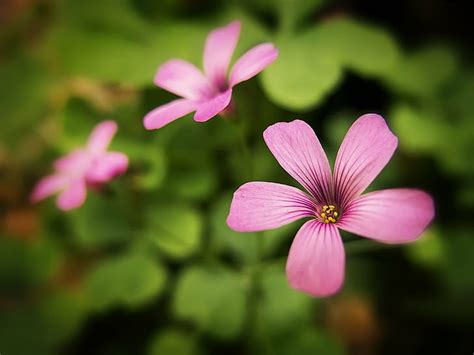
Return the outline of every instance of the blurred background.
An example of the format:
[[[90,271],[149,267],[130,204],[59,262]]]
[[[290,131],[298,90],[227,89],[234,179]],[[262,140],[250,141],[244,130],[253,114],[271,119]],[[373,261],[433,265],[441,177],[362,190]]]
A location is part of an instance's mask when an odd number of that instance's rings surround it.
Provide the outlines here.
[[[429,0],[382,2],[347,0],[198,0],[0,0],[0,223],[0,354],[5,355],[89,354],[93,355],[318,354],[471,354],[474,350],[474,238],[473,234],[474,176],[474,79],[470,1]],[[436,220],[417,243],[389,248],[374,244],[361,244],[353,236],[345,235],[347,255],[346,280],[343,291],[331,298],[317,300],[288,288],[283,268],[291,241],[301,222],[266,233],[258,301],[250,301],[252,274],[256,268],[255,235],[232,232],[225,223],[232,192],[250,177],[239,147],[239,128],[250,143],[256,179],[294,184],[266,149],[261,134],[269,124],[299,117],[311,123],[330,156],[334,157],[346,129],[361,113],[380,112],[400,139],[399,149],[371,188],[420,187],[434,195],[437,211]],[[235,118],[216,118],[204,124],[194,123],[189,115],[158,131],[145,131],[141,120],[147,111],[174,98],[151,83],[157,67],[169,58],[184,58],[200,66],[206,33],[235,19],[242,20],[243,27],[235,58],[260,41],[274,41],[281,52],[277,61],[257,77],[234,89]],[[127,173],[99,191],[90,191],[84,207],[67,213],[56,210],[53,198],[32,207],[27,200],[36,180],[50,172],[53,160],[84,143],[95,123],[109,118],[117,120],[120,129],[110,148],[128,153],[132,163]]]

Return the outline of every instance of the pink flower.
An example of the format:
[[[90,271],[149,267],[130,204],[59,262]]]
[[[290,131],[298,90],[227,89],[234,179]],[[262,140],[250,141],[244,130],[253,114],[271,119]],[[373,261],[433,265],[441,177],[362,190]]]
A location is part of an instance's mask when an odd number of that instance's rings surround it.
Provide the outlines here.
[[[198,122],[203,122],[207,121],[221,112],[230,104],[232,93],[232,88],[236,85],[251,78],[256,75],[273,62],[278,57],[278,50],[270,43],[265,43],[255,46],[238,59],[230,71],[229,77],[227,74],[229,65],[239,37],[241,25],[239,21],[235,21],[226,26],[213,30],[207,37],[204,52],[204,74],[192,64],[181,59],[172,59],[162,65],[157,72],[154,81],[157,86],[182,97],[155,109],[147,114],[144,119],[144,125],[147,130],[158,129],[179,118],[195,111],[194,120]]]
[[[107,149],[111,141],[117,130],[117,124],[113,121],[103,121],[96,126],[89,137],[86,147],[74,150],[69,154],[55,161],[54,165],[55,173],[47,176],[40,180],[35,187],[31,195],[31,201],[34,203],[54,194],[59,193],[56,201],[59,209],[66,210],[70,210],[79,207],[84,203],[86,196],[86,189],[87,185],[94,186],[99,186],[111,180],[118,175],[126,171],[128,164],[128,159],[125,154],[118,152],[108,152]]]
[[[339,290],[344,279],[345,255],[339,228],[384,243],[404,243],[416,240],[434,217],[433,199],[421,190],[400,188],[376,191],[361,195],[388,162],[396,148],[398,140],[389,129],[381,115],[367,114],[360,117],[348,131],[338,152],[333,173],[331,171],[327,157],[316,135],[309,125],[299,119],[288,123],[277,123],[267,128],[264,133],[265,142],[282,167],[306,189],[306,193],[294,187],[270,182],[252,182],[242,185],[234,194],[227,223],[234,230],[244,232],[258,231],[276,228],[302,218],[309,217],[297,233],[290,250],[286,266],[287,276],[292,287],[316,296],[325,296],[333,294]]]

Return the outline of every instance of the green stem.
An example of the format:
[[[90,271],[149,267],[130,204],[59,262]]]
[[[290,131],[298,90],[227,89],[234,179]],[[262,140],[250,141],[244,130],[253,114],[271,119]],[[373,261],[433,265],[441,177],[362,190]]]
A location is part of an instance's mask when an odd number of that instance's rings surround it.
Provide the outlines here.
[[[245,163],[245,165],[247,169],[248,179],[253,181],[254,177],[254,163],[253,165],[251,150],[247,141],[245,134],[245,128],[242,122],[238,122],[237,125],[241,150]]]
[[[258,333],[258,324],[259,311],[262,293],[262,268],[264,253],[264,241],[263,232],[257,232],[255,236],[255,252],[253,262],[249,267],[250,273],[250,284],[247,302],[247,324],[249,347],[250,352],[253,352],[256,342],[256,337]],[[248,178],[251,181],[255,179],[255,173],[251,150],[246,138],[244,122],[235,117],[231,120],[236,123],[236,127],[238,131],[241,151],[247,170]]]

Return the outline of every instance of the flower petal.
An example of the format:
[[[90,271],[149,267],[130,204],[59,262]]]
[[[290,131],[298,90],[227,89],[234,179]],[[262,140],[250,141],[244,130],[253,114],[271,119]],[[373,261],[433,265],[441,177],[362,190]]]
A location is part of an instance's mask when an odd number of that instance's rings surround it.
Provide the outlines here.
[[[198,122],[203,122],[207,121],[215,116],[224,110],[229,104],[231,100],[232,94],[232,89],[228,89],[228,90],[218,95],[207,101],[198,104],[196,112],[194,116],[194,120]]]
[[[148,130],[157,129],[161,128],[171,122],[192,112],[196,109],[196,105],[192,101],[185,99],[177,99],[166,104],[158,107],[147,114],[144,118],[144,127]]]
[[[70,182],[69,186],[66,187],[60,194],[57,199],[56,203],[59,208],[66,211],[80,207],[84,203],[86,196],[86,185],[84,179],[79,178]]]
[[[400,243],[412,241],[418,238],[434,217],[434,205],[431,196],[421,190],[411,189],[389,189],[369,193],[364,195],[349,203],[340,221],[337,223],[340,228],[359,235],[387,243]]]
[[[29,200],[33,203],[35,203],[43,199],[60,191],[65,185],[67,181],[65,177],[61,175],[55,174],[57,175],[50,175],[43,178],[37,183],[32,192]]]
[[[95,160],[92,165],[89,169],[86,175],[86,179],[88,183],[103,183],[111,180],[118,175],[122,174],[127,170],[128,164],[128,158],[125,154],[118,152],[108,152],[97,158]]]
[[[106,151],[109,145],[117,130],[117,124],[111,120],[107,120],[109,121],[104,121],[96,125],[89,137],[87,145],[87,150],[91,152],[97,153],[101,153]]]
[[[214,30],[208,35],[205,46],[204,53],[204,72],[213,85],[220,88],[226,83],[227,72],[230,61],[238,41],[240,33],[241,25],[240,21],[234,21],[226,26]]]
[[[71,176],[71,171],[77,171],[86,164],[87,164],[88,156],[87,152],[83,149],[76,149],[68,154],[54,161],[54,168],[60,172],[64,172]]]
[[[314,220],[310,220],[304,224],[298,232],[292,244],[289,254],[286,266],[286,270],[289,282],[292,287],[310,294],[314,296],[322,297],[334,294],[340,289],[344,279],[345,255],[343,244],[337,227],[333,224],[325,224]]]
[[[193,100],[200,100],[209,96],[212,95],[212,87],[203,73],[192,64],[186,61],[178,59],[172,59],[160,66],[154,80],[155,84],[160,87],[179,96]]]
[[[336,202],[343,207],[350,201],[360,195],[368,186],[386,165],[395,151],[398,141],[397,137],[390,131],[383,117],[376,114],[365,114],[356,120],[347,133],[338,152],[335,164],[334,173]]]
[[[314,209],[313,202],[305,193],[294,187],[275,183],[265,182],[252,182],[242,185],[234,194],[227,222],[228,226],[234,230],[244,232],[258,231],[276,228],[294,221],[298,219],[310,216],[314,216]]]
[[[277,123],[267,128],[263,134],[265,142],[281,166],[294,178],[312,194],[318,203],[327,203],[331,201],[331,170],[325,153],[319,141],[312,128],[306,122],[299,120],[295,120],[289,123],[283,122]]]
[[[241,82],[249,79],[261,72],[277,58],[278,54],[278,49],[276,49],[272,43],[263,43],[249,50],[241,57],[236,62],[233,67],[230,75],[229,84],[231,87]]]

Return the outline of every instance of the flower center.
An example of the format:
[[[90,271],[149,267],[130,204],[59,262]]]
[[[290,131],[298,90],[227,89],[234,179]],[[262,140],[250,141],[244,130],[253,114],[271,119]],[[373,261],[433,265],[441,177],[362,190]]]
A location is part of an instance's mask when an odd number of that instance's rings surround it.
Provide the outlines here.
[[[321,221],[328,224],[331,223],[336,223],[339,216],[339,214],[337,210],[335,205],[324,205],[319,215]]]

